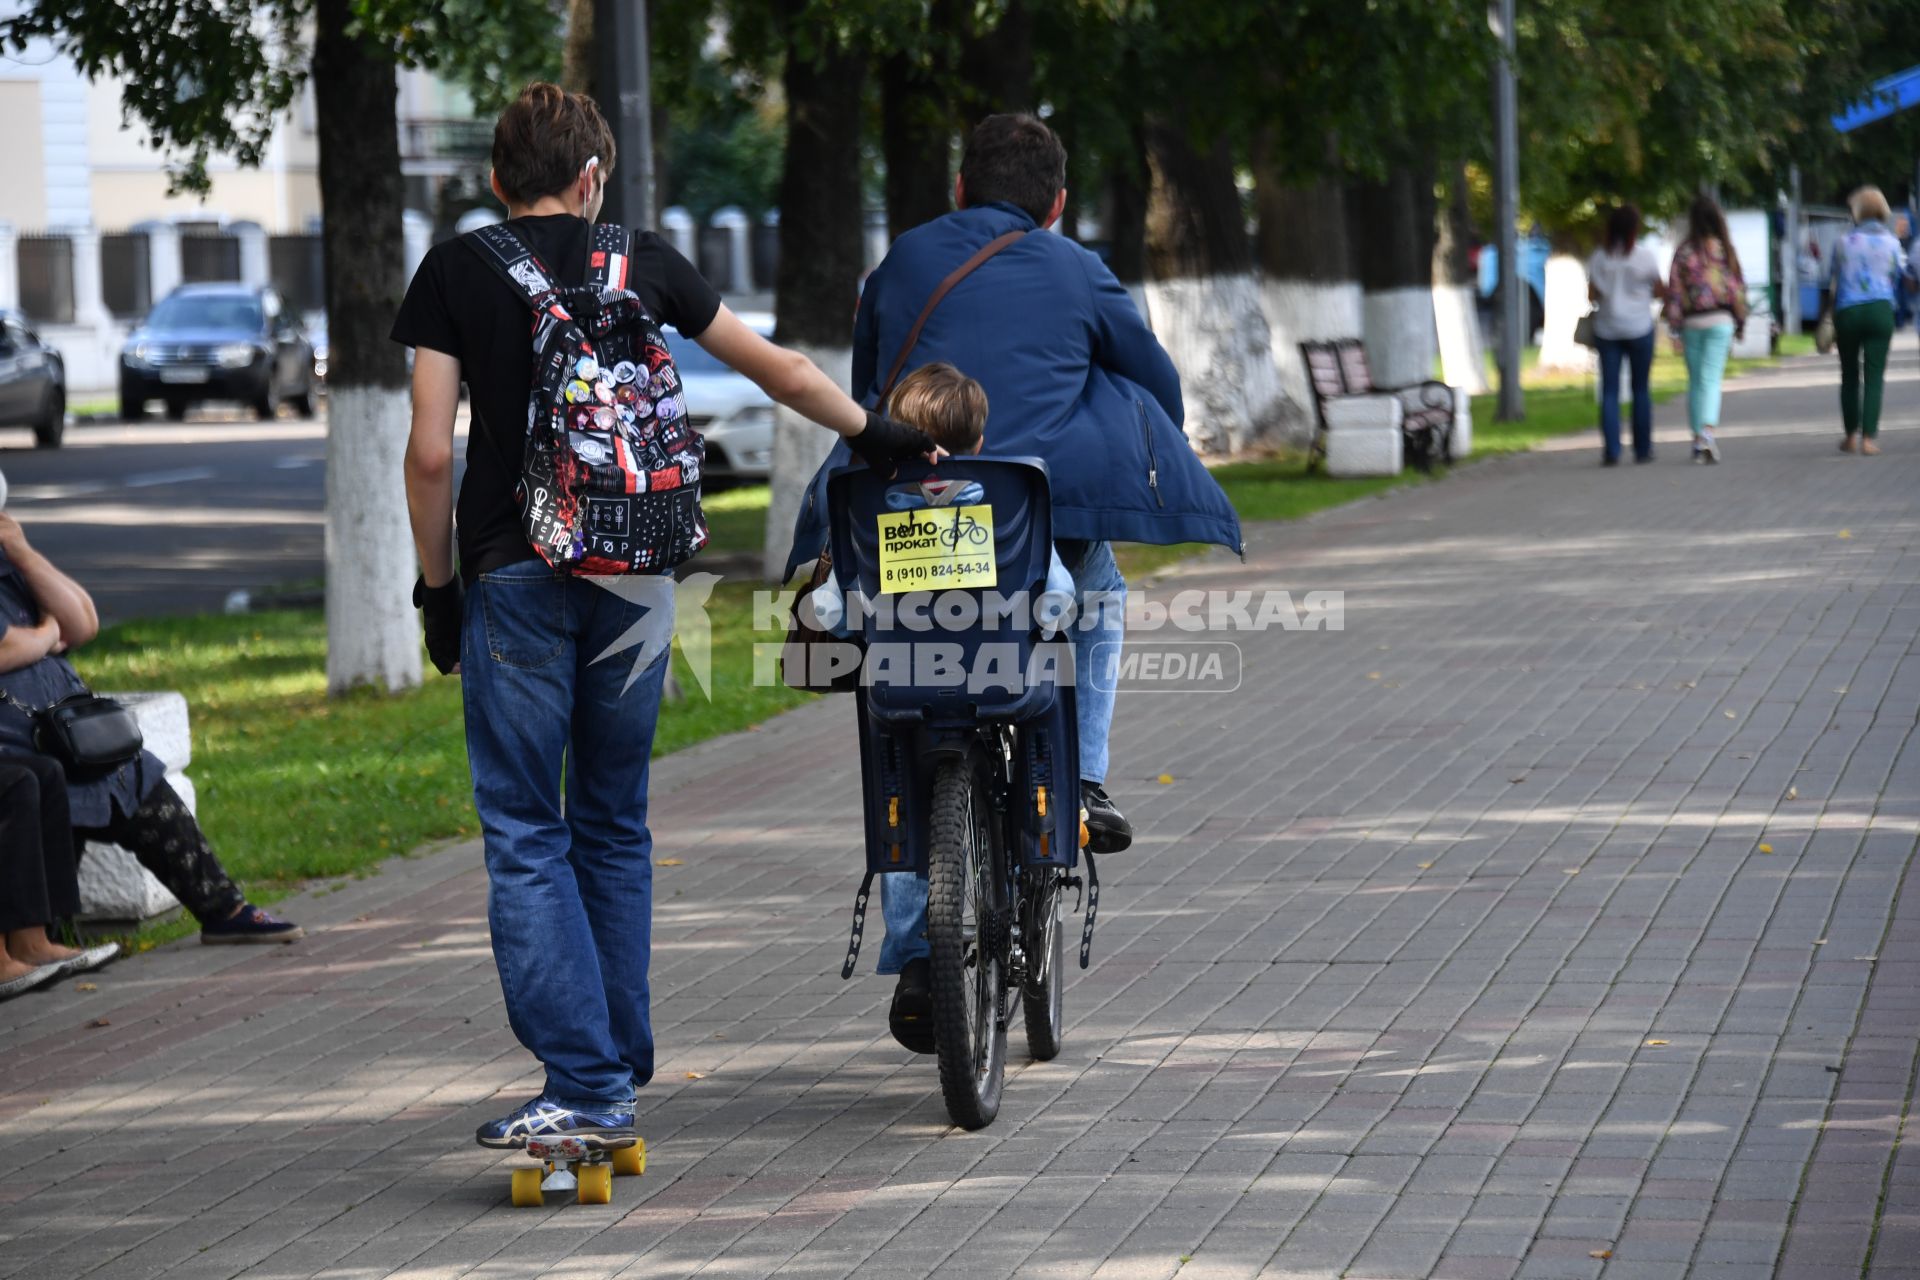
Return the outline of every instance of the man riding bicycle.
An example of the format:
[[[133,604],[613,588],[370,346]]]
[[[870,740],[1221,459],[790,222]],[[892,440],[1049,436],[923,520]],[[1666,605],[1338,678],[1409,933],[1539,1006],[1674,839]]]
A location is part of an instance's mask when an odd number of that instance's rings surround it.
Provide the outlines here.
[[[982,120],[969,138],[955,188],[957,210],[903,234],[866,282],[855,324],[852,391],[870,404],[918,320],[925,320],[902,372],[933,362],[949,362],[980,382],[991,405],[984,445],[992,454],[1040,456],[1050,468],[1056,548],[1082,599],[1074,633],[1083,804],[1094,853],[1122,851],[1131,844],[1132,830],[1105,790],[1117,655],[1123,630],[1126,585],[1112,554],[1111,542],[1210,542],[1241,550],[1239,518],[1185,440],[1179,376],[1125,289],[1094,254],[1062,236],[1047,234],[1065,206],[1066,151],[1048,126],[1030,115],[1004,114]],[[877,971],[899,976],[889,1018],[895,1039],[916,1052],[932,1052],[924,877],[899,872],[881,877],[886,936]],[[786,576],[819,554],[827,538],[826,476],[852,458],[838,445],[815,477],[799,516]],[[957,282],[923,318],[929,299],[963,265],[1004,237],[1008,242]]]

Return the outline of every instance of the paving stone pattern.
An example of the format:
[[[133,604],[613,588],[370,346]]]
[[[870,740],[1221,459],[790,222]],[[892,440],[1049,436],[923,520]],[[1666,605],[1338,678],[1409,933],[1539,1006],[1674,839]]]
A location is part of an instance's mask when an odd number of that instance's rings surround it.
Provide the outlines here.
[[[1029,1064],[1016,1036],[1001,1119],[975,1135],[947,1125],[933,1069],[885,1036],[889,979],[836,977],[857,871],[857,760],[848,703],[836,699],[658,766],[656,984],[661,1070],[642,1100],[650,1172],[616,1184],[613,1207],[509,1208],[505,1161],[470,1144],[472,1127],[534,1091],[538,1073],[507,1031],[486,941],[484,882],[473,845],[444,849],[288,905],[314,936],[282,951],[169,947],[60,990],[0,1005],[0,1274],[34,1277],[610,1276],[1437,1277],[1920,1277],[1920,1157],[1903,1137],[1920,1039],[1920,745],[1912,735],[1920,705],[1920,371],[1903,339],[1881,459],[1835,453],[1831,364],[1799,362],[1729,389],[1725,466],[1693,469],[1669,430],[1657,465],[1600,471],[1590,438],[1254,535],[1247,561],[1203,560],[1137,598],[1197,587],[1346,591],[1344,631],[1244,633],[1239,691],[1123,698],[1111,788],[1141,831],[1135,853],[1108,859],[1094,965],[1067,988],[1068,1046],[1055,1063]]]

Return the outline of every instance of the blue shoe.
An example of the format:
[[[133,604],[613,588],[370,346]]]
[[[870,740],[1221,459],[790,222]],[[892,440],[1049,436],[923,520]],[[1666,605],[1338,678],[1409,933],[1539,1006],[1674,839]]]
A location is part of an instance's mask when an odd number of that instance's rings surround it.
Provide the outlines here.
[[[492,1148],[525,1148],[530,1137],[577,1137],[592,1145],[629,1145],[635,1134],[635,1119],[632,1111],[594,1112],[574,1110],[541,1097],[533,1099],[508,1115],[480,1127],[475,1135],[479,1145]]]
[[[225,919],[203,922],[201,936],[202,944],[227,944],[231,945],[291,943],[303,936],[303,930],[296,924],[278,918],[248,902],[235,914]]]

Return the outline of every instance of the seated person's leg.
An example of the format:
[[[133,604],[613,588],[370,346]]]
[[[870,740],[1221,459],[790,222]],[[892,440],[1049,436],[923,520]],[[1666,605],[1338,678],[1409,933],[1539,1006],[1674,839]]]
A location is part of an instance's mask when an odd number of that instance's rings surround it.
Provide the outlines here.
[[[303,935],[299,926],[277,918],[250,903],[221,866],[191,812],[170,785],[163,782],[148,795],[132,816],[122,816],[116,811],[107,826],[78,830],[79,838],[120,845],[126,849],[178,899],[202,926],[202,941],[223,943],[290,942]]]
[[[1126,583],[1116,564],[1110,542],[1058,542],[1060,558],[1074,579],[1080,598],[1080,615],[1073,624],[1082,803],[1087,811],[1091,850],[1097,853],[1119,852],[1131,845],[1131,827],[1103,790],[1108,768],[1108,742],[1116,694],[1117,664],[1125,628]]]
[[[900,974],[889,1012],[889,1025],[897,1041],[914,1052],[929,1053],[933,1051],[929,950],[927,936],[928,880],[912,872],[893,872],[879,876],[882,908],[886,931],[877,967],[879,974]]]
[[[119,954],[117,943],[81,950],[60,945],[47,936],[50,923],[77,915],[80,905],[65,773],[50,757],[23,754],[0,757],[0,767],[9,783],[0,804],[0,863],[16,873],[0,895],[0,932],[4,932],[6,967],[0,976],[18,979],[25,970],[55,966],[50,976],[98,967]]]
[[[39,809],[39,787],[33,774],[15,759],[0,757],[0,943],[19,931],[44,926],[54,918],[48,891],[45,859],[40,845],[42,825]],[[13,994],[29,985],[25,980],[34,974],[38,964],[13,958],[8,947],[0,944],[0,996]]]

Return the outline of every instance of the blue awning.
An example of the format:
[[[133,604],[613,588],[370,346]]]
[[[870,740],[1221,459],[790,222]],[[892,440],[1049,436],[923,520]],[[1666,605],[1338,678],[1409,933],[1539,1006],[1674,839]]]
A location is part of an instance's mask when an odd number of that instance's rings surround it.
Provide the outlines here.
[[[1920,67],[1915,67],[1876,82],[1865,98],[1830,119],[1837,132],[1846,133],[1920,104]]]

